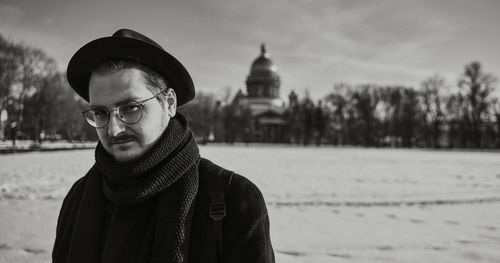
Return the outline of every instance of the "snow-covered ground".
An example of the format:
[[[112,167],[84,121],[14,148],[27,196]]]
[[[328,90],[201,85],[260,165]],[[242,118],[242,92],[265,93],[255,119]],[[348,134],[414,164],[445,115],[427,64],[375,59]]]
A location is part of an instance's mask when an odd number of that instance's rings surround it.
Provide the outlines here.
[[[262,191],[268,205],[271,224],[271,233],[277,262],[500,262],[500,152],[431,151],[423,150],[297,147],[262,145],[242,146],[209,145],[200,147],[202,155],[251,179]],[[93,163],[93,150],[0,155],[0,262],[49,262],[57,215],[62,199],[73,182],[84,174]]]

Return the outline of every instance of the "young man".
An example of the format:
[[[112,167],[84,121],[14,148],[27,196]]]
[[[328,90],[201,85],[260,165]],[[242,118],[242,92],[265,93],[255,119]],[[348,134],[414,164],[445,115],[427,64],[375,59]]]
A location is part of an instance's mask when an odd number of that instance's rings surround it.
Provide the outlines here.
[[[84,99],[89,102],[89,107],[82,112],[89,124],[96,128],[99,139],[95,152],[95,163],[88,173],[75,183],[64,200],[59,216],[53,253],[53,262],[274,262],[274,254],[270,240],[268,215],[262,195],[258,188],[245,178],[222,168],[199,156],[199,152],[193,135],[187,128],[186,119],[175,109],[191,100],[195,96],[194,86],[189,74],[182,64],[151,39],[131,30],[121,29],[111,36],[97,39],[79,49],[68,64],[67,75],[70,85]]]

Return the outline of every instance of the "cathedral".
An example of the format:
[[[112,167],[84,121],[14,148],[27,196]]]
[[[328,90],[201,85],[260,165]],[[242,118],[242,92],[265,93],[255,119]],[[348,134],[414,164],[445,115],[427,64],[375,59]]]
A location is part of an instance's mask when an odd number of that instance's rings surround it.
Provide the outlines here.
[[[240,90],[236,95],[233,101],[240,109],[244,109],[248,112],[250,125],[250,130],[251,138],[247,138],[246,141],[261,142],[284,142],[286,122],[284,118],[285,110],[285,103],[280,97],[280,86],[281,82],[277,67],[271,59],[263,43],[260,49],[260,55],[255,59],[251,65],[249,74],[246,79],[246,95]]]

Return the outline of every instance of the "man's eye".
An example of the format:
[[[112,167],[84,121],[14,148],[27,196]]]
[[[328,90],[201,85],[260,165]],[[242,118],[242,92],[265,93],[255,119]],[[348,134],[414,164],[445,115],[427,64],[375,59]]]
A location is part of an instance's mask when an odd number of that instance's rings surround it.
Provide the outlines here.
[[[103,110],[94,110],[93,113],[96,118],[105,118],[107,116],[107,112]]]
[[[139,110],[139,106],[137,105],[125,105],[120,108],[120,112],[125,113],[129,113],[134,112],[138,110]]]

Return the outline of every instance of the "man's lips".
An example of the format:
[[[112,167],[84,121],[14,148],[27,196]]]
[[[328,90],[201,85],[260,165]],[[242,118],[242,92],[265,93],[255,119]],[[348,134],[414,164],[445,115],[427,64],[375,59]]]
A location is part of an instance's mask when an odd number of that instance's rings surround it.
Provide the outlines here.
[[[110,144],[114,145],[115,144],[121,144],[133,141],[135,140],[135,138],[127,136],[127,137],[110,138]]]

